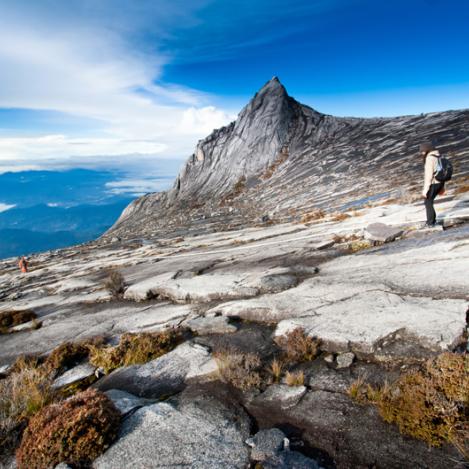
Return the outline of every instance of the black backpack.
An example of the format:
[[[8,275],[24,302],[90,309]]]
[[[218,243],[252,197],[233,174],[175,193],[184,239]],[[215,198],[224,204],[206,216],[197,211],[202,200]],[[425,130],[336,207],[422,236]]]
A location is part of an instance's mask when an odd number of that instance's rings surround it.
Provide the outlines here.
[[[453,166],[450,160],[443,156],[438,158],[438,162],[436,168],[435,174],[434,176],[437,181],[442,182],[446,182],[451,180],[453,172]]]

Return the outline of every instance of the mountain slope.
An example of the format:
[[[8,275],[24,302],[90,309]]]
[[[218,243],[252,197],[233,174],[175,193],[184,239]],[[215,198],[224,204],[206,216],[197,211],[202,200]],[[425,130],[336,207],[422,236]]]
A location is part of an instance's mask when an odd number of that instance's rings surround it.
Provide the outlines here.
[[[422,176],[422,166],[417,154],[418,143],[425,140],[432,140],[445,152],[453,157],[456,167],[455,178],[469,174],[469,110],[464,110],[389,118],[341,118],[322,114],[290,97],[278,78],[274,78],[266,83],[241,112],[235,122],[214,132],[197,144],[194,154],[189,158],[170,191],[163,193],[151,194],[138,199],[126,208],[116,224],[108,233],[123,236],[158,236],[165,232],[180,229],[193,229],[202,224],[209,229],[221,229],[254,222],[265,213],[269,213],[271,218],[284,219],[296,211],[305,211],[315,207],[338,210],[369,198],[405,190],[418,190]]]

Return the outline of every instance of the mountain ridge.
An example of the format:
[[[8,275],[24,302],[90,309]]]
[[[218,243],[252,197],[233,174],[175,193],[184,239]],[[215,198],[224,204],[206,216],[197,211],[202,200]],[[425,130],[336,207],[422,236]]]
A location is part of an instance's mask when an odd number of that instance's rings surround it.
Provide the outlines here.
[[[250,224],[257,222],[263,215],[284,219],[289,212],[320,208],[336,210],[366,196],[400,190],[414,191],[423,171],[416,155],[418,144],[425,140],[432,140],[445,152],[456,158],[460,175],[469,174],[469,109],[407,116],[366,118],[354,117],[337,117],[321,113],[289,96],[278,77],[274,77],[260,89],[240,112],[236,120],[228,125],[216,130],[197,143],[194,153],[189,157],[169,191],[147,195],[131,203],[106,235],[133,236],[154,236],[183,225],[188,228],[194,221],[224,219],[227,226],[231,223]]]

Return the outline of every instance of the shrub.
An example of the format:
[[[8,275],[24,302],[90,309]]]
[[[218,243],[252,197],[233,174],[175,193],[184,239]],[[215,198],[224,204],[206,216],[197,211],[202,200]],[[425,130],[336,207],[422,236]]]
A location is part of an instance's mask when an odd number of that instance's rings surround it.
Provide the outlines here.
[[[287,371],[285,377],[285,381],[288,386],[303,386],[305,381],[304,371],[291,372]]]
[[[294,363],[299,363],[313,360],[318,355],[319,349],[319,341],[305,334],[304,330],[300,328],[296,328],[284,336],[277,337],[277,343],[283,350],[288,361]]]
[[[110,270],[109,275],[104,284],[105,287],[114,298],[120,298],[123,296],[126,287],[124,279],[121,273],[117,270]]]
[[[7,311],[0,313],[0,334],[5,334],[9,332],[9,328],[18,325],[37,319],[37,314],[30,310],[19,310],[17,311]]]
[[[350,216],[350,215],[341,212],[337,212],[332,215],[332,220],[335,221],[343,221],[351,217]]]
[[[164,331],[149,333],[127,333],[122,335],[118,345],[114,347],[101,347],[93,345],[89,346],[90,354],[90,362],[94,365],[103,369],[106,374],[116,368],[129,365],[145,363],[149,361],[157,358],[171,351],[180,342],[180,335],[172,329]]]
[[[359,252],[363,250],[368,249],[373,246],[372,242],[368,240],[359,240],[355,241],[352,241],[348,246],[348,251],[352,253],[354,253]]]
[[[260,387],[262,381],[260,371],[262,364],[259,356],[252,353],[245,353],[234,350],[217,351],[214,355],[218,365],[219,374],[222,380],[241,390],[246,390]]]
[[[45,468],[53,467],[62,462],[78,467],[86,467],[112,443],[117,435],[120,419],[120,414],[111,401],[103,394],[93,389],[89,389],[74,396],[64,402],[47,406],[31,419],[23,435],[22,441],[16,455],[18,469]]]
[[[14,366],[15,372],[11,372],[8,377],[0,381],[0,454],[5,454],[17,446],[22,431],[29,417],[52,401],[53,397],[53,393],[51,389],[51,381],[45,371],[32,361],[22,358],[16,361]]]
[[[47,372],[52,374],[57,375],[73,367],[82,361],[87,358],[89,351],[87,346],[83,343],[64,342],[54,349],[47,357],[43,365]]]
[[[365,384],[363,380],[355,382],[349,390],[349,394],[357,401],[363,403],[372,403],[376,405],[383,419],[387,422],[397,424],[401,432],[422,440],[433,446],[439,446],[445,442],[452,442],[467,458],[469,454],[469,357],[452,353],[444,353],[429,361],[421,369],[402,375],[393,385],[387,385],[380,389]]]

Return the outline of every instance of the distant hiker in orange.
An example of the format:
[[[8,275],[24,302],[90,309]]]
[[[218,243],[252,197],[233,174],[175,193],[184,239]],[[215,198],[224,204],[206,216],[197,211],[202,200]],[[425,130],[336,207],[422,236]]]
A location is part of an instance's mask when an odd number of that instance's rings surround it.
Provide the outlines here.
[[[28,262],[25,256],[22,256],[19,261],[18,264],[19,267],[22,273],[27,273],[28,271]]]

